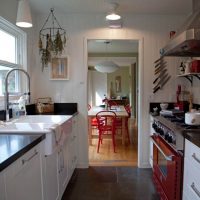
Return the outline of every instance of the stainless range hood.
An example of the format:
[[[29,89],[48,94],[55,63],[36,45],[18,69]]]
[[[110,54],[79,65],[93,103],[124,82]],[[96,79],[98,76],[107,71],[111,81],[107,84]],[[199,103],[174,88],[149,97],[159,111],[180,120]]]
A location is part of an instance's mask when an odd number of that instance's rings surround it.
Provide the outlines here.
[[[176,34],[174,38],[170,40],[166,46],[162,49],[161,50],[162,55],[165,56],[176,56],[195,57],[199,57],[200,55],[200,5],[199,0],[193,0],[193,5],[194,11],[192,15],[188,18],[180,30],[179,33]]]

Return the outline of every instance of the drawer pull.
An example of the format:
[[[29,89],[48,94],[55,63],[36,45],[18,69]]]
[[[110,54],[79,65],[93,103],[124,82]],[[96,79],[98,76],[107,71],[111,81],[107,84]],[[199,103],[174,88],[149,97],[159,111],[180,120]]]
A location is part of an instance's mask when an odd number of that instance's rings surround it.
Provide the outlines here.
[[[26,164],[24,163],[28,162],[39,153],[35,150],[34,154],[27,159],[22,159],[22,164]]]
[[[193,152],[192,156],[200,165],[200,159],[196,157],[196,154],[194,153]]]
[[[191,185],[191,187],[198,197],[200,198],[200,192],[195,186],[194,181]]]

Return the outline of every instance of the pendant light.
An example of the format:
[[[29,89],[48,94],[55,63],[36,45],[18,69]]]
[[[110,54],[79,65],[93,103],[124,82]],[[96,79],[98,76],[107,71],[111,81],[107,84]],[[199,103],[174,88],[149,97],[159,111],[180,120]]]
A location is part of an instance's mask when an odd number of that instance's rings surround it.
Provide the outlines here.
[[[110,60],[105,60],[103,61],[102,61],[96,64],[94,68],[98,71],[102,73],[112,73],[119,69],[119,66],[117,64]],[[103,42],[106,44],[106,54],[107,52],[107,45],[111,43],[108,41]]]
[[[118,71],[119,66],[113,62],[111,61],[103,61],[101,62],[96,65],[95,64],[95,69],[100,72],[103,73],[112,73],[116,71],[117,69]]]
[[[106,19],[109,20],[117,20],[121,19],[121,16],[119,14],[118,15],[116,11],[119,6],[119,4],[115,3],[110,3],[110,9],[111,11],[106,15]]]
[[[18,7],[17,16],[16,25],[20,27],[29,28],[33,26],[32,23],[32,21],[30,9],[28,0],[19,0],[18,3]]]

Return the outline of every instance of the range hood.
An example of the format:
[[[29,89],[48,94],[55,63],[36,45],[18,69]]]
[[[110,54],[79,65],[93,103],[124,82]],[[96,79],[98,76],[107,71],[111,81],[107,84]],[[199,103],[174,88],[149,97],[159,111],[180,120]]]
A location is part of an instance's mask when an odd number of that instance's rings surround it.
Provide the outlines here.
[[[175,56],[194,57],[199,57],[200,55],[200,11],[199,0],[193,0],[193,8],[195,8],[193,14],[190,15],[182,27],[179,31],[175,36],[175,37],[170,40],[166,46],[162,49],[161,50],[161,54],[164,56]]]

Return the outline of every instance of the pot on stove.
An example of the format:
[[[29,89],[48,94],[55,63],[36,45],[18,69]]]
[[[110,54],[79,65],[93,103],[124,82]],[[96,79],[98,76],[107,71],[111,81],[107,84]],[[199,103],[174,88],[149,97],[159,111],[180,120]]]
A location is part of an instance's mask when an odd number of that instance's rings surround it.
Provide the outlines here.
[[[194,111],[193,112],[189,112],[185,113],[185,123],[189,125],[200,125],[200,112]]]

